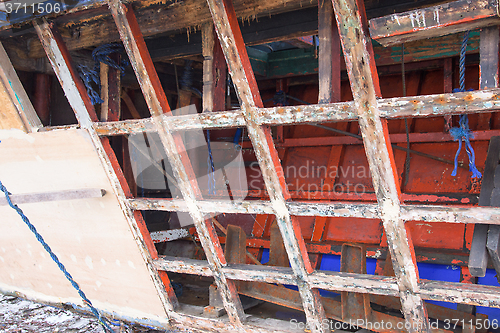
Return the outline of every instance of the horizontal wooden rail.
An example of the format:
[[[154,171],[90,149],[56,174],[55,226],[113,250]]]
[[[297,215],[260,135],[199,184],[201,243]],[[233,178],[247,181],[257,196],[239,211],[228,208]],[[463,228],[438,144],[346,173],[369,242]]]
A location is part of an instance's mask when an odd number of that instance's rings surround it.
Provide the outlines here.
[[[401,215],[404,221],[414,221],[462,223],[500,224],[500,208],[490,207],[452,206],[422,205],[401,205]],[[380,218],[378,204],[357,203],[296,201],[286,203],[291,214],[295,216],[351,217],[376,219]],[[197,202],[199,209],[204,213],[253,214],[273,214],[271,202],[259,200],[238,202],[226,201],[202,200]],[[188,208],[182,199],[127,199],[130,207],[136,210],[154,210],[187,212]]]
[[[378,106],[382,117],[388,118],[440,116],[454,114],[491,112],[500,110],[500,89],[494,89],[455,93],[416,96],[399,98],[378,99]],[[270,108],[257,108],[256,116],[258,124],[267,125],[289,125],[305,123],[314,123],[358,120],[353,102],[341,102],[339,103],[291,106],[282,106]],[[243,116],[240,110],[218,112],[169,117],[165,121],[169,123],[169,127],[173,130],[215,129],[219,128],[242,127],[246,126]],[[102,122],[93,124],[99,135],[108,136],[138,133],[146,131],[155,131],[150,118],[135,120],[127,120],[115,122]]]
[[[398,286],[394,277],[327,271],[315,271],[308,276],[312,288],[317,288],[334,291],[343,291],[393,296],[399,296]],[[428,300],[451,302],[491,307],[500,307],[500,287],[437,281],[422,280],[419,284],[419,293],[422,298]],[[296,285],[296,280],[291,268],[283,267],[261,266],[237,264],[239,265],[229,264],[221,269],[227,277],[234,280],[251,281]],[[154,261],[156,269],[180,273],[207,276],[212,276],[207,261],[164,256]]]

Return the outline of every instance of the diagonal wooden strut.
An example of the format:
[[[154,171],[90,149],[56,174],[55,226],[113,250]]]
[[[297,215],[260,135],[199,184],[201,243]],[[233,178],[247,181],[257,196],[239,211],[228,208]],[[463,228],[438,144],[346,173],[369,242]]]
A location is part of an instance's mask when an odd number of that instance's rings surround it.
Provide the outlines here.
[[[210,219],[206,219],[204,215],[197,205],[197,201],[201,199],[201,194],[190,162],[180,135],[172,132],[167,118],[163,117],[164,113],[171,115],[169,105],[148,51],[131,5],[127,7],[118,0],[109,0],[109,6],[122,40],[139,82],[152,117],[153,124],[159,135],[173,170],[174,175],[195,225],[216,283],[221,294],[225,309],[232,323],[237,326],[241,326],[241,322],[245,321],[245,315],[234,282],[227,279],[221,269],[226,263],[222,250],[212,223]]]
[[[147,265],[151,277],[154,283],[166,312],[169,317],[172,311],[179,305],[173,289],[168,279],[159,275],[153,264],[153,260],[157,259],[158,255],[141,214],[137,211],[133,212],[127,203],[127,197],[131,197],[130,191],[117,160],[107,138],[101,140],[93,127],[93,121],[97,121],[97,115],[83,84],[72,64],[70,55],[63,41],[56,28],[46,22],[34,22],[36,31],[68,100],[82,129],[87,130],[113,188],[115,194],[140,250],[141,254]]]
[[[419,294],[419,280],[415,256],[411,239],[405,228],[404,222],[401,216],[400,198],[401,194],[397,178],[393,154],[390,144],[386,120],[381,119],[376,99],[381,96],[371,39],[369,37],[363,1],[357,0],[332,0],[342,45],[355,105],[357,109],[361,132],[376,194],[395,272],[399,286],[402,309],[410,332],[429,332],[429,326],[425,304]]]
[[[313,270],[310,263],[298,220],[291,216],[285,201],[290,199],[281,164],[274,145],[270,127],[260,125],[257,121],[257,107],[262,107],[263,105],[257,85],[250,63],[234,9],[231,0],[207,0],[217,32],[242,109],[248,132],[254,148],[278,224],[287,251],[291,266],[297,278],[299,291],[309,326],[313,332],[328,332],[328,327],[323,327],[327,319],[320,299],[318,290],[312,290],[307,277]]]

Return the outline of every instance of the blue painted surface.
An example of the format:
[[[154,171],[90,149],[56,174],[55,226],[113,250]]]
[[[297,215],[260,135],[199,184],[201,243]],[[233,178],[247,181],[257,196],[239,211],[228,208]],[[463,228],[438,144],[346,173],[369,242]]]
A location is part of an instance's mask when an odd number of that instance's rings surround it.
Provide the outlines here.
[[[441,265],[426,263],[417,263],[420,278],[422,279],[443,281],[452,282],[460,282],[460,267],[453,265],[445,266],[447,265]],[[457,305],[453,303],[444,302],[436,301],[426,301],[426,302],[434,304],[453,309],[457,310]]]
[[[324,254],[322,258],[320,266],[320,270],[333,271],[340,271],[340,255],[330,255]],[[373,275],[375,271],[376,267],[376,260],[371,258],[367,258],[366,263],[367,274]],[[321,296],[334,298],[340,294],[330,291],[324,290],[320,290]]]

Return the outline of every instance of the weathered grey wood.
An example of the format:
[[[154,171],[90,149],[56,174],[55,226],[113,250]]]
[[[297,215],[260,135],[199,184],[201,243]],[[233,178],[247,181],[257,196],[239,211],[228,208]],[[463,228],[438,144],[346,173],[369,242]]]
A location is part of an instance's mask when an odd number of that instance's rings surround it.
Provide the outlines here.
[[[498,86],[498,77],[499,47],[499,29],[497,25],[492,27],[486,27],[481,29],[480,36],[480,89],[497,88]]]
[[[495,181],[498,181],[495,176],[495,172],[498,167],[500,159],[500,137],[493,137],[490,141],[481,186],[481,190],[479,200],[479,206],[491,206],[491,199],[492,193],[495,187]],[[486,247],[488,229],[488,225],[477,225],[474,227],[474,231],[469,258],[469,270],[473,276],[484,277],[486,273],[486,269],[488,261],[488,255]]]
[[[399,288],[394,277],[327,271],[314,271],[308,278],[311,284],[316,288],[334,291],[343,291],[392,296],[399,296]],[[492,286],[475,285],[460,283],[422,280],[419,284],[419,293],[424,299],[468,304],[492,307],[500,307],[500,288]],[[225,274],[232,279],[246,281],[258,281],[271,283],[296,285],[297,281],[291,268],[262,266],[248,265],[229,265],[223,268]],[[161,257],[154,262],[157,269],[188,274],[194,274],[204,276],[212,276],[207,261],[173,257]]]
[[[461,207],[430,205],[401,205],[401,217],[406,221],[416,221],[479,224],[493,224],[500,225],[500,208],[488,207]],[[286,204],[291,214],[297,216],[349,217],[376,219],[380,217],[378,204],[344,203],[340,202],[330,203],[293,201]],[[256,200],[239,202],[229,201],[201,200],[196,202],[203,213],[253,214],[273,214],[274,211],[271,202],[267,201]],[[176,199],[129,199],[128,203],[133,210],[155,210],[188,212],[187,204],[182,200]]]
[[[415,255],[401,216],[400,203],[400,192],[393,155],[388,136],[387,123],[382,120],[376,99],[381,95],[372,47],[367,28],[363,1],[352,0],[332,0],[333,3],[352,92],[359,119],[359,124],[378,202],[396,277],[398,281],[402,306],[402,311],[410,328],[409,332],[429,332],[429,326],[425,304],[418,293],[418,273],[415,263]]]
[[[393,14],[370,20],[370,31],[371,37],[383,45],[387,46],[415,40],[428,38],[495,25],[500,23],[497,10],[497,2],[494,0],[483,0],[477,1],[459,0],[434,6],[397,14]]]
[[[153,242],[157,243],[158,242],[166,242],[184,238],[188,237],[190,235],[188,230],[184,229],[175,229],[173,230],[167,230],[163,231],[151,232],[151,237],[153,241]]]
[[[137,15],[143,36],[151,36],[170,31],[183,30],[198,26],[211,21],[210,13],[205,2],[197,0],[185,0],[183,1],[173,1],[166,5],[158,7],[156,1],[142,1],[142,6],[138,6]],[[88,21],[77,26],[76,30],[71,30],[75,23],[71,20],[60,25],[60,29],[65,29],[76,32],[67,37],[66,42],[69,50],[74,50],[119,41],[120,37],[115,28],[113,20],[101,12],[102,20]],[[278,13],[315,5],[295,0],[255,1],[257,0],[247,1],[237,0],[234,5],[239,18],[248,18],[258,14],[263,15]],[[39,58],[43,56],[43,48],[33,39],[29,44],[29,58]],[[106,2],[102,0],[101,5]]]
[[[0,79],[13,104],[14,104],[27,132],[35,132],[43,126],[18,76],[2,44],[0,42]]]
[[[178,305],[178,301],[174,294],[168,294],[157,270],[153,268],[152,263],[153,259],[150,253],[134,216],[134,212],[127,206],[125,194],[118,177],[99,137],[92,125],[91,112],[95,114],[89,97],[81,81],[77,81],[79,77],[73,67],[69,53],[65,47],[61,36],[45,21],[34,22],[34,26],[55,73],[82,129],[86,129],[98,154],[99,158],[111,184],[118,201],[143,258],[148,268],[150,274],[166,312],[168,317]]]
[[[300,233],[300,228],[293,226],[299,222],[291,216],[284,201],[290,198],[283,172],[273,140],[270,127],[259,126],[256,120],[256,107],[262,107],[263,105],[254,75],[250,63],[238,23],[235,11],[231,0],[207,0],[217,32],[242,109],[249,135],[257,157],[266,187],[270,197],[276,217],[290,261],[291,266],[299,281],[298,285],[308,323],[312,332],[325,332],[330,330],[321,324],[326,318],[324,310],[317,290],[312,290],[307,281],[307,276],[312,270],[303,237]]]
[[[489,226],[487,242],[486,246],[496,272],[498,281],[500,278],[500,254],[499,250],[500,242],[500,226],[496,225],[491,225]]]
[[[211,21],[202,25],[202,44],[203,66],[203,83],[202,112],[212,112],[214,104],[214,75],[213,71],[214,67],[213,65],[214,61],[214,47],[215,43],[214,38],[214,27]]]
[[[486,250],[486,245],[489,225],[483,224],[475,225],[473,237],[470,251],[468,268],[472,276],[481,277],[485,276],[488,259],[488,254]]]
[[[318,31],[319,41],[318,64],[318,70],[319,90],[318,103],[327,103],[340,101],[341,75],[341,59],[340,42],[333,12],[333,7],[330,0],[318,0]]]
[[[101,197],[105,195],[105,190],[92,188],[94,189],[85,189],[71,190],[56,192],[37,193],[27,194],[11,194],[10,196],[13,204],[25,204],[43,202],[54,201],[71,200],[89,198],[96,198]],[[8,205],[6,198],[0,198],[0,205]]]
[[[109,6],[127,53],[137,77],[150,112],[155,129],[158,133],[170,163],[179,188],[183,196],[195,225],[216,283],[221,294],[227,314],[234,325],[239,326],[246,318],[239,298],[234,283],[226,278],[220,269],[226,264],[221,247],[210,220],[206,220],[202,212],[197,206],[196,201],[201,199],[201,194],[181,136],[172,132],[168,120],[163,117],[164,113],[171,117],[169,105],[146,46],[137,21],[131,6],[127,7],[119,0],[109,0]]]
[[[386,118],[415,117],[425,117],[454,114],[485,112],[492,112],[500,110],[500,88],[493,89],[456,93],[415,96],[410,97],[379,99],[377,103],[381,117]],[[268,108],[259,108],[255,109],[257,123],[263,125],[284,125],[314,122],[341,121],[357,120],[357,116],[354,106],[354,102],[342,102],[340,103],[293,106],[283,106]],[[209,129],[239,127],[246,125],[241,110],[234,110],[212,113],[205,113],[171,117],[169,121],[173,130]],[[129,120],[117,122],[100,123],[94,124],[99,135],[117,135],[138,133],[144,131],[154,131],[151,118],[136,120]]]

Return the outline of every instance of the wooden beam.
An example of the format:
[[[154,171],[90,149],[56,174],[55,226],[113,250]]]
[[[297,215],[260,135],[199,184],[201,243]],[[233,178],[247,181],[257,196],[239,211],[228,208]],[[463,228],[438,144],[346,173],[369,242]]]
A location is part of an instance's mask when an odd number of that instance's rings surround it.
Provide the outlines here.
[[[389,119],[407,117],[423,117],[442,116],[448,114],[457,115],[467,113],[492,112],[500,110],[500,88],[466,92],[380,99],[376,102],[381,116]],[[281,125],[301,124],[311,122],[348,121],[355,121],[357,117],[354,102],[342,102],[338,103],[292,106],[282,106],[266,108],[259,108],[255,110],[255,120],[257,124],[274,126]],[[239,127],[246,126],[242,110],[224,111],[225,112],[195,114],[168,118],[172,129],[180,131],[198,129],[209,129]],[[101,135],[117,135],[137,133],[144,131],[154,131],[151,119],[142,119],[108,123],[99,123],[95,124],[97,132]]]
[[[3,93],[0,95],[7,97],[11,101],[3,100],[2,103],[3,105],[2,116],[0,120],[3,129],[18,128],[23,128],[27,133],[35,132],[43,126],[14,68],[2,44],[0,42],[0,80],[3,87]],[[8,111],[12,109],[7,106],[11,103],[17,112],[7,116]]]
[[[319,84],[319,92],[318,103],[326,103],[339,102],[341,98],[341,52],[340,41],[337,27],[335,21],[331,0],[318,0],[318,16],[319,26],[318,30],[319,38],[318,70]]]
[[[99,189],[86,189],[70,190],[55,192],[38,193],[22,194],[14,194],[10,195],[11,201],[15,204],[24,204],[44,202],[52,201],[73,200],[88,198],[96,198],[101,197],[105,195],[105,190]],[[0,205],[8,205],[6,198],[0,198]]]
[[[264,107],[261,98],[238,23],[236,14],[231,0],[207,0],[221,45],[227,61],[229,70],[239,98],[249,135],[256,153],[277,221],[287,251],[291,266],[299,281],[299,291],[302,299],[304,310],[309,326],[313,332],[322,332],[326,331],[322,324],[327,319],[317,290],[312,290],[307,281],[307,276],[313,271],[297,219],[291,216],[286,206],[285,201],[290,199],[281,164],[274,144],[270,126],[260,126],[256,121],[256,107]]]
[[[499,44],[500,40],[499,35],[499,29],[497,25],[492,27],[486,27],[481,29],[480,36],[480,89],[498,88],[499,64]],[[480,114],[478,117],[478,121],[477,130],[490,130],[491,113],[486,114]]]
[[[496,0],[487,0],[477,1],[459,0],[430,7],[418,9],[398,14],[393,14],[370,20],[370,34],[373,39],[385,46],[411,41],[439,36],[500,24],[500,20],[497,9],[498,4]]]
[[[388,135],[387,120],[382,120],[376,99],[381,96],[373,50],[368,31],[363,2],[354,0],[332,0],[333,3],[352,92],[359,119],[359,124],[372,177],[374,188],[380,208],[382,220],[385,231],[394,269],[398,282],[402,306],[402,310],[411,332],[429,332],[429,326],[425,304],[418,294],[418,284],[419,280],[414,251],[410,237],[407,233],[401,214],[400,201],[401,194],[397,179],[393,154]]]
[[[174,292],[168,280],[161,278],[157,270],[152,267],[152,261],[158,257],[155,247],[140,213],[131,211],[126,202],[127,192],[130,196],[128,188],[124,188],[126,182],[122,174],[118,173],[120,169],[117,161],[107,139],[101,140],[92,125],[98,118],[81,79],[73,66],[69,52],[56,28],[44,21],[34,21],[34,26],[51,64],[74,112],[81,128],[87,130],[104,169],[112,186],[128,224],[151,276],[168,317],[179,304]]]
[[[206,219],[196,203],[202,196],[197,184],[195,175],[188,157],[180,134],[174,134],[171,130],[169,124],[162,115],[171,116],[170,108],[146,46],[134,13],[131,6],[126,6],[118,0],[109,0],[109,6],[117,27],[149,108],[155,128],[158,133],[171,165],[177,182],[195,225],[216,283],[221,294],[225,309],[233,325],[240,326],[246,318],[233,281],[227,279],[221,269],[226,263],[220,244],[211,221]]]
[[[426,205],[401,205],[401,215],[404,221],[418,221],[475,224],[493,224],[500,225],[500,208],[490,207],[450,206]],[[297,216],[344,217],[377,219],[381,218],[378,205],[369,203],[323,202],[300,201],[286,202],[286,204],[291,214]],[[270,214],[274,212],[270,201],[255,200],[238,202],[209,200],[201,200],[197,202],[203,213],[252,214]],[[189,212],[187,206],[182,200],[176,199],[129,199],[128,203],[133,210],[155,210]]]
[[[334,291],[341,291],[393,296],[400,296],[399,289],[396,278],[392,277],[329,271],[316,271],[309,275],[309,282],[316,288]],[[452,302],[482,306],[500,308],[500,288],[492,286],[474,285],[459,283],[422,280],[419,284],[419,295],[428,300]],[[222,269],[231,279],[246,281],[255,281],[271,283],[296,285],[297,281],[291,268],[281,267],[246,265],[240,264],[230,264]],[[165,270],[174,272],[204,276],[211,276],[207,261],[172,257],[162,257],[155,261],[155,267],[160,270]]]
[[[144,36],[147,37],[171,31],[188,29],[211,21],[210,13],[206,2],[198,0],[187,0],[185,1],[174,1],[165,6],[158,7],[156,1],[144,2],[145,7],[137,9],[138,23]],[[119,41],[120,37],[114,25],[114,21],[107,16],[105,12],[100,12],[101,20],[93,20],[83,19],[80,25],[75,25],[75,21],[71,20],[71,16],[67,15],[61,19],[60,29],[68,30],[75,33],[67,35],[66,41],[69,51]],[[306,4],[298,0],[291,1],[287,0],[266,1],[250,0],[252,1],[237,0],[234,5],[239,18],[249,18],[258,15],[263,16],[311,6],[315,4]],[[43,56],[43,50],[36,40],[30,40],[29,45],[29,58],[39,58]]]

